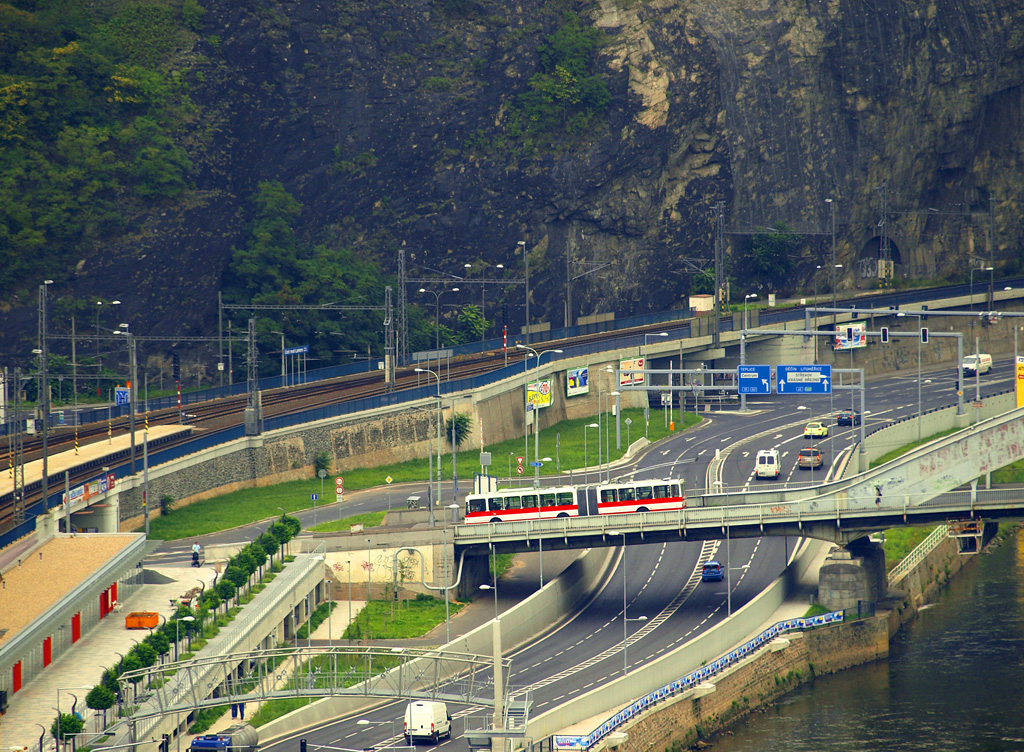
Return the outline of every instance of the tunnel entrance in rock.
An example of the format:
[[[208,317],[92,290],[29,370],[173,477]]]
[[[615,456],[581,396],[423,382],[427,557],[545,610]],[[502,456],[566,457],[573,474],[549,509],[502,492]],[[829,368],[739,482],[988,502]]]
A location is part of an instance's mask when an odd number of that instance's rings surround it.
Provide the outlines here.
[[[888,242],[891,265],[887,272],[886,265],[881,263],[881,236],[874,236],[864,243],[857,257],[856,273],[859,279],[869,279],[895,276],[903,264],[900,250],[897,244],[890,237]]]

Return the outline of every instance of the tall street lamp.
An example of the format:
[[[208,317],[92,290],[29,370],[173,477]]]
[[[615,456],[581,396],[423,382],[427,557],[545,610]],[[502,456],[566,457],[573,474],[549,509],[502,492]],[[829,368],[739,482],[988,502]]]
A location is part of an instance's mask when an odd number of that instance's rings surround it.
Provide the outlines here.
[[[285,332],[272,329],[271,334],[279,334],[281,338],[281,386],[285,386],[286,378],[285,344]]]
[[[586,485],[588,481],[588,471],[587,448],[587,429],[601,429],[598,423],[594,423],[584,425],[585,449],[585,464],[584,468],[585,476],[584,485]],[[599,455],[600,453],[600,432],[598,437]],[[599,467],[600,465],[600,458],[599,460]]]
[[[486,591],[490,590],[494,592],[494,602],[495,620],[498,620],[499,616],[498,613],[497,590],[496,585],[493,585],[484,583],[479,586],[479,589]]]
[[[440,391],[440,383],[439,374],[433,370],[420,368],[413,369],[418,373],[426,372],[434,376],[437,383],[437,465],[436,492],[436,500],[432,503],[428,505],[429,509],[429,526],[433,527],[435,523],[433,510],[435,504],[440,502],[441,496],[441,409],[442,403]]]
[[[645,360],[644,366],[646,370],[646,364],[645,351],[650,337],[668,337],[668,332],[659,332],[661,333],[649,334],[644,334],[644,346],[640,353],[641,358]]]
[[[60,706],[61,692],[74,689],[92,689],[92,686],[74,686],[70,687],[57,687],[57,744],[60,745],[65,743],[65,741],[62,737],[60,728],[61,716]],[[76,705],[78,700],[77,696],[70,692],[68,692],[74,699]],[[72,710],[74,713],[74,704]]]
[[[131,474],[135,475],[135,457],[136,453],[135,444],[135,410],[137,387],[137,372],[136,342],[133,334],[129,333],[127,324],[121,324],[122,329],[113,331],[114,335],[121,335],[126,337],[129,354],[129,394],[130,432],[130,464]]]
[[[454,510],[452,514],[456,514],[459,507],[458,503],[451,503],[443,512],[443,533],[444,569],[445,585],[444,589],[445,599],[446,623],[446,644],[450,643],[450,612],[449,597],[450,581],[446,539],[448,514],[447,510]]]
[[[973,274],[978,268],[972,267],[970,271],[970,311],[973,312]],[[984,271],[993,272],[993,267],[989,266],[980,268],[980,270]]]
[[[623,555],[622,556],[621,568],[623,573],[623,670],[624,676],[628,671],[628,621],[646,621],[648,617],[644,616],[633,619],[629,619],[627,614],[626,563],[626,550],[625,531],[609,530],[606,532],[610,536],[622,536]]]
[[[177,661],[179,657],[180,633],[179,628],[182,621],[191,623],[195,621],[195,617],[188,615],[175,619],[176,628],[175,629],[176,634],[175,649],[175,661]]]
[[[534,421],[535,451],[534,463],[535,469],[535,476],[534,485],[536,489],[540,487],[539,431],[540,427],[539,416],[539,404],[533,406]],[[534,349],[522,344],[517,343],[516,348],[527,350],[536,357],[535,374],[535,379],[538,391],[540,390],[539,369],[541,355],[549,353],[563,353],[562,349],[545,350],[539,353]],[[524,358],[524,386],[526,401],[524,408],[524,432],[526,432],[526,409],[529,405],[528,380],[528,372],[527,368],[528,358]]]
[[[743,322],[743,330],[740,341],[740,361],[741,365],[746,365],[746,335],[748,323],[747,315],[748,307],[748,301],[751,299],[757,299],[757,293],[744,295]],[[741,392],[740,397],[740,407],[741,411],[746,411],[746,394]]]
[[[918,343],[917,374],[918,410],[917,420],[918,434],[918,441],[920,442],[922,438],[922,427],[921,423],[922,409],[922,405],[921,382],[922,378],[921,369],[921,357],[922,335],[920,330],[921,320],[923,314],[910,312],[901,311],[897,313],[897,317],[904,317],[910,315],[917,316],[919,329]]]
[[[449,290],[447,288],[440,291],[427,290],[426,288],[419,288],[419,293],[429,293],[435,295],[435,350],[440,351],[439,340],[439,299],[442,294],[449,291],[458,292],[460,288],[454,287]],[[440,370],[440,356],[438,354],[439,364],[438,370]]]
[[[610,483],[610,429],[611,417],[606,415],[605,420],[605,457],[604,455],[606,474],[606,480]],[[605,412],[609,411],[611,404],[611,398],[620,396],[621,393],[617,390],[604,394],[605,400]]]
[[[840,268],[836,263],[836,210],[837,202],[832,198],[828,198],[824,201],[830,206],[831,224],[831,255],[832,277],[832,308],[836,308],[836,269]],[[836,315],[833,311],[833,327],[836,322]]]
[[[529,265],[528,254],[525,241],[518,241],[517,246],[519,250],[523,255],[525,270],[525,320],[526,324],[524,332],[524,343],[529,346],[530,340],[530,313],[529,282]]]

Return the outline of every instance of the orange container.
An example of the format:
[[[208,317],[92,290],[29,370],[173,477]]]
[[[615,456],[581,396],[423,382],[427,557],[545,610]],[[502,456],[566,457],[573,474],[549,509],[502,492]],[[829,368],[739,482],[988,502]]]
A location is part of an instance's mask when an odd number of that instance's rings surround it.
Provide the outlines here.
[[[131,612],[126,617],[126,629],[144,629],[155,628],[159,623],[159,614],[155,612]]]

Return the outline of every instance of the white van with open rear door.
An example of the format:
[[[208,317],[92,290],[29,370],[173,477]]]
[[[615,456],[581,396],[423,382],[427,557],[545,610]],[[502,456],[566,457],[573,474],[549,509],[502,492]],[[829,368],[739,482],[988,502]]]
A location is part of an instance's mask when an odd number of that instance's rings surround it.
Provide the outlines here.
[[[432,742],[436,744],[440,738],[451,739],[451,718],[445,703],[432,701],[417,701],[408,704],[405,712],[404,731],[405,739],[407,746],[417,740]]]

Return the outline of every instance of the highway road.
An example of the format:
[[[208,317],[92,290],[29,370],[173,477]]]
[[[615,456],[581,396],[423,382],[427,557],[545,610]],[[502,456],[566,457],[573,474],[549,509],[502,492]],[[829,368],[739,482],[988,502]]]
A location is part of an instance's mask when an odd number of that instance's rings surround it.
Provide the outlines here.
[[[779,575],[796,541],[767,538],[732,541],[727,550],[726,542],[631,545],[620,551],[616,567],[586,603],[541,639],[512,653],[512,671],[506,682],[512,689],[532,689],[534,714],[542,713],[568,698],[588,691],[623,672],[623,591],[626,596],[629,632],[628,663],[634,667],[678,646],[706,630],[712,629],[727,616],[728,602],[725,583],[699,583],[699,565],[711,557],[732,565],[732,609],[739,609]],[[830,418],[839,408],[851,405],[849,392],[828,396],[777,396],[748,400],[748,415],[728,410],[711,413],[701,427],[657,444],[630,468],[637,478],[683,476],[689,489],[704,486],[708,464],[718,450],[731,450],[721,469],[721,480],[728,488],[750,488],[789,481],[811,482],[812,471],[796,469],[796,453],[805,446],[818,446],[825,458],[825,467],[812,473],[819,482],[835,462],[854,447],[856,427],[837,427]],[[401,735],[404,701],[397,701],[361,716],[373,723],[357,726],[354,718],[344,719],[264,747],[265,752],[296,748],[299,736],[308,740],[311,752],[319,745],[357,750],[404,745]],[[868,383],[865,417],[867,429],[918,413],[916,368]],[[923,372],[922,405],[923,410],[956,403],[956,384],[952,368]],[[755,480],[753,472],[756,450],[777,447],[783,459],[783,474],[779,481]],[[1009,388],[1013,384],[1012,364],[1006,361],[981,378],[981,396]],[[383,494],[366,493],[346,509],[346,514],[382,507]],[[803,438],[803,425],[813,419],[829,422],[829,437],[812,440]],[[452,752],[465,750],[464,721],[456,721],[452,740],[439,744]],[[487,715],[487,708],[450,707],[455,718]],[[188,542],[162,553],[187,556]],[[973,399],[973,381],[964,392]],[[621,477],[629,473],[621,468],[612,475]]]

